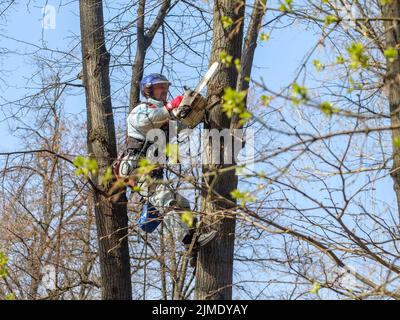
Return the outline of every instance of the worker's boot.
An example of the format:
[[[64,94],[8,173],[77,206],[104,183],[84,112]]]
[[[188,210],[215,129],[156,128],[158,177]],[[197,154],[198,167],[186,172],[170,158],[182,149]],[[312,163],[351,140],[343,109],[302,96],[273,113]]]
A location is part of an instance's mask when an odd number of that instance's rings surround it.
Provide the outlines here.
[[[197,237],[196,242],[197,246],[200,247],[206,246],[210,241],[214,239],[217,233],[216,229],[211,231],[206,233],[201,234]]]

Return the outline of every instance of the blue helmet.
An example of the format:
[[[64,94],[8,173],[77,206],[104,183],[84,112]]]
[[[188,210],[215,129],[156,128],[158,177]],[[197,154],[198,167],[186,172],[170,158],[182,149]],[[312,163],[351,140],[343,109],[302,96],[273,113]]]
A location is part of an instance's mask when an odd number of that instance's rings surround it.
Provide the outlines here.
[[[143,96],[146,97],[151,94],[151,87],[156,84],[164,83],[171,84],[167,78],[163,75],[161,74],[153,73],[143,78],[140,83],[140,90]]]

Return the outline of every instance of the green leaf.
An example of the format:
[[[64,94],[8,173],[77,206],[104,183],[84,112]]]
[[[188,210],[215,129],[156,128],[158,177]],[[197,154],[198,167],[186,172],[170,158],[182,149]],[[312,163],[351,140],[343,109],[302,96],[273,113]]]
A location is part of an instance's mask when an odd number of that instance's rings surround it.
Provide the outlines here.
[[[78,168],[82,167],[85,163],[86,158],[84,157],[79,155],[79,156],[76,157],[73,163],[77,168]]]
[[[186,211],[182,213],[181,218],[184,223],[190,228],[194,227],[193,226],[194,219],[194,215],[193,213],[189,211]]]
[[[313,60],[312,62],[314,66],[318,72],[322,70],[324,67],[320,61],[318,60]]]
[[[15,294],[13,293],[9,293],[11,294],[6,294],[4,298],[6,301],[16,300],[15,299]]]
[[[112,178],[113,176],[113,172],[111,167],[108,167],[106,171],[102,177],[101,180],[101,184],[104,186],[102,187],[106,187],[108,183]]]
[[[242,192],[239,191],[241,190],[236,189],[232,191],[231,190],[231,195],[234,199],[238,199],[238,198],[242,197]]]
[[[148,159],[144,158],[139,162],[139,166],[137,169],[137,174],[138,176],[142,176],[147,175],[153,171],[157,166],[151,163]]]
[[[315,282],[313,283],[313,287],[310,291],[310,293],[314,294],[318,294],[318,293],[321,288],[321,284],[317,282]]]
[[[328,116],[333,116],[331,115],[338,112],[338,109],[333,107],[332,103],[325,101],[319,105],[319,107],[324,114]]]
[[[245,124],[253,115],[246,109],[245,104],[245,98],[247,94],[246,90],[241,91],[237,91],[231,88],[225,88],[224,92],[222,109],[230,119],[236,113],[239,117],[241,124]]]
[[[233,57],[229,55],[224,51],[222,51],[219,53],[219,57],[222,63],[225,64],[226,67],[229,68],[231,64]]]
[[[387,59],[391,62],[393,62],[398,55],[398,51],[394,48],[392,47],[390,47],[384,51],[384,54]]]
[[[239,123],[243,125],[249,120],[252,118],[252,114],[248,111],[244,111],[239,114]]]
[[[344,57],[340,55],[341,56],[337,56],[336,59],[336,63],[339,64],[343,64],[345,61]]]
[[[293,83],[293,92],[296,94],[300,95],[302,98],[306,99],[307,97],[307,88],[303,87],[305,86],[300,86],[296,83]]]
[[[288,8],[292,9],[293,0],[285,0],[285,2],[288,7]]]
[[[241,192],[240,190],[236,189],[232,191],[231,191],[230,195],[231,193],[232,198],[238,200],[243,207],[249,202],[254,202],[256,201],[256,197],[252,196],[250,196],[250,192]]]
[[[364,53],[364,48],[362,43],[352,43],[347,49],[348,52],[350,56],[350,68],[355,69],[359,67],[363,67],[364,68],[368,67],[368,63],[369,57],[365,54]]]
[[[88,168],[84,167],[82,169],[81,167],[82,174],[86,177],[88,177],[89,173],[89,172]]]
[[[387,5],[392,3],[393,0],[379,0],[380,4],[383,6]]]
[[[268,33],[262,32],[260,35],[260,40],[263,41],[267,42],[268,41],[270,37],[270,33]]]
[[[234,64],[237,71],[239,73],[241,69],[241,62],[239,58],[237,58],[234,60]]]
[[[332,15],[329,15],[325,16],[325,25],[327,26],[338,21],[339,21],[338,17]]]
[[[269,106],[271,101],[271,97],[266,95],[262,95],[260,98],[261,102],[261,104],[268,107]]]
[[[98,169],[98,165],[96,160],[94,159],[88,159],[87,162],[87,167],[88,171],[90,171],[93,175],[97,175]]]
[[[223,26],[224,29],[226,29],[230,27],[233,23],[233,22],[232,18],[227,16],[223,16],[221,19]]]
[[[83,170],[80,168],[75,171],[75,175],[78,176],[83,174]]]
[[[292,5],[293,1],[291,0],[285,0],[283,4],[282,2],[279,7],[279,10],[284,12],[288,12],[292,10]]]
[[[8,259],[4,253],[0,251],[0,278],[5,278],[8,274],[7,267]]]
[[[292,94],[292,102],[296,105],[297,105],[308,100],[308,91],[306,87],[298,85],[297,83],[293,83],[292,86],[293,89]]]
[[[73,162],[77,169],[75,172],[75,176],[83,175],[88,178],[89,173],[92,173],[93,175],[97,175],[98,171],[98,167],[97,162],[95,159],[86,158],[82,156],[77,156]]]

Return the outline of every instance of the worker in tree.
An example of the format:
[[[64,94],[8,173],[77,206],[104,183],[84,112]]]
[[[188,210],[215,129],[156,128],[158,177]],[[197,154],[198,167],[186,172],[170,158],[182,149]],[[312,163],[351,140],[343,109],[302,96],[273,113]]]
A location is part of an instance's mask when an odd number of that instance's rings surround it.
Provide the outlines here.
[[[127,151],[137,159],[139,155],[149,158],[147,152],[154,142],[152,136],[148,134],[152,129],[160,129],[164,131],[166,135],[166,141],[168,141],[169,121],[173,120],[177,120],[176,115],[177,108],[181,104],[183,97],[179,96],[174,99],[169,103],[167,101],[170,83],[166,77],[160,74],[151,74],[148,76],[144,77],[140,84],[141,93],[145,100],[133,109],[130,113],[127,120],[128,136]],[[188,251],[193,239],[194,241],[194,247],[190,254],[190,266],[195,267],[199,247],[206,245],[215,237],[216,231],[213,231],[205,233],[195,232],[195,227],[200,225],[195,217],[191,228],[182,219],[182,214],[186,212],[191,212],[189,200],[171,188],[173,187],[165,184],[163,178],[164,173],[162,167],[151,172],[151,178],[155,179],[156,183],[139,183],[141,199],[146,203],[145,210],[149,210],[150,207],[158,212],[164,212],[164,220],[168,226],[173,228],[179,239]],[[130,173],[135,168],[129,168]],[[190,106],[185,106],[185,108],[190,108]],[[196,235],[196,239],[192,238]]]

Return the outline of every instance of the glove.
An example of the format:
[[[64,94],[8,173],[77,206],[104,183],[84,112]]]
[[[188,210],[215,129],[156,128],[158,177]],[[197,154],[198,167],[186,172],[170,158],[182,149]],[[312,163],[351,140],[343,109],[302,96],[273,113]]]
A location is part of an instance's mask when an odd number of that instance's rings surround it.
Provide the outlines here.
[[[178,96],[171,101],[171,102],[166,104],[165,106],[168,111],[171,111],[177,108],[178,108],[181,103],[183,99],[183,96]]]

